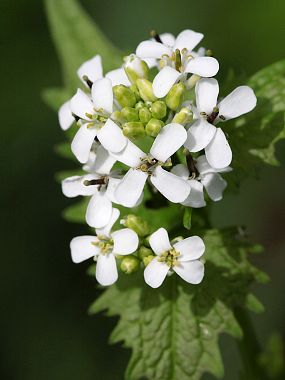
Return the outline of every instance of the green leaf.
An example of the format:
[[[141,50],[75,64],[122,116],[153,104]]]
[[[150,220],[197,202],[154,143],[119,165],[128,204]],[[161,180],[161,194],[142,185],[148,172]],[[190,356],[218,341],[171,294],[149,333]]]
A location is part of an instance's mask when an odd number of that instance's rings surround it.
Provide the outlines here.
[[[247,83],[253,88],[257,96],[258,102],[256,109],[245,117],[226,123],[224,130],[228,135],[233,154],[233,172],[228,174],[229,182],[234,183],[238,185],[241,180],[250,176],[257,176],[260,169],[266,165],[279,165],[278,161],[276,157],[276,144],[281,140],[285,138],[285,124],[284,120],[285,102],[285,61],[280,61],[263,69],[253,76]]]
[[[125,376],[126,380],[138,380],[144,378],[151,380],[200,380],[205,372],[210,373],[219,378],[223,377],[223,366],[218,344],[220,333],[227,333],[237,338],[242,337],[242,331],[232,311],[237,306],[254,308],[251,304],[249,288],[254,281],[264,280],[263,275],[247,261],[247,254],[250,249],[250,245],[239,237],[236,230],[229,229],[222,232],[215,230],[209,230],[204,237],[207,249],[206,254],[205,277],[201,285],[192,286],[184,282],[174,275],[166,279],[165,283],[158,289],[152,289],[143,282],[142,272],[132,276],[121,276],[119,282],[105,291],[90,307],[90,313],[95,313],[106,310],[107,315],[121,317],[111,336],[111,343],[124,342],[125,346],[132,349],[132,354]]]
[[[102,56],[104,68],[107,71],[121,66],[123,54],[109,41],[87,13],[76,0],[45,0],[46,10],[51,32],[58,54],[62,68],[65,89],[49,89],[45,91],[43,95],[45,100],[54,108],[58,108],[63,101],[68,99],[79,85],[79,81],[76,72],[80,65],[85,61],[97,54]]]

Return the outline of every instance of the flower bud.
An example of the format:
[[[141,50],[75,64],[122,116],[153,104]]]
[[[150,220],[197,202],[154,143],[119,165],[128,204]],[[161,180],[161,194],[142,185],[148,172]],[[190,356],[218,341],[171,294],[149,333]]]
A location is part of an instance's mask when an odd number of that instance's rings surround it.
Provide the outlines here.
[[[156,137],[159,133],[161,129],[164,125],[164,123],[160,120],[152,118],[147,124],[145,128],[146,134],[153,137]]]
[[[136,98],[134,92],[129,88],[123,85],[117,85],[113,87],[113,91],[116,98],[119,103],[122,107],[127,107],[125,106],[133,107],[136,103]]]
[[[129,214],[122,220],[123,225],[135,231],[138,235],[138,236],[143,237],[149,234],[150,233],[150,229],[148,224],[145,220],[138,216],[137,215]]]
[[[126,274],[131,274],[135,272],[139,269],[140,265],[140,261],[136,256],[132,255],[127,255],[129,256],[124,256],[120,264],[120,269]]]
[[[121,111],[121,115],[125,120],[130,121],[139,121],[138,111],[134,108],[130,107],[123,107]]]
[[[123,134],[128,137],[132,137],[144,135],[145,133],[144,123],[138,122],[132,121],[134,122],[128,122],[123,125]]]
[[[139,117],[140,121],[144,123],[148,123],[148,121],[152,118],[151,113],[147,107],[143,107],[139,109]]]
[[[192,89],[201,78],[201,77],[195,74],[193,74],[187,81],[187,87],[188,89]]]
[[[136,82],[141,98],[145,101],[149,101],[153,102],[157,100],[153,92],[152,84],[153,83],[146,79],[138,79]]]
[[[152,117],[158,119],[162,119],[166,116],[167,108],[165,102],[161,101],[157,101],[153,103],[151,107],[151,111]]]
[[[151,255],[153,255],[153,251],[151,249],[144,246],[141,246],[138,251],[138,258],[143,261],[143,259]]]
[[[148,66],[145,61],[144,61],[139,58],[134,54],[131,54],[131,55],[127,57],[125,63],[124,68],[127,76],[131,83],[136,83],[137,79],[147,79],[148,77],[149,70]]]
[[[136,85],[134,84],[130,86],[131,91],[135,94],[136,100],[137,102],[141,100],[139,99],[141,99],[140,94]]]
[[[153,255],[149,255],[149,256],[143,258],[143,260],[142,260],[144,265],[146,266],[152,261],[154,257]]]
[[[123,123],[124,121],[124,120],[120,111],[114,111],[111,116],[112,120],[115,121],[120,122],[118,123]]]
[[[177,123],[180,124],[185,125],[193,120],[193,113],[189,108],[185,107],[184,107],[177,113],[175,115],[172,121],[173,123]]]
[[[173,85],[166,97],[166,103],[169,108],[174,111],[180,106],[185,89],[185,85],[181,82],[177,83],[178,84]]]

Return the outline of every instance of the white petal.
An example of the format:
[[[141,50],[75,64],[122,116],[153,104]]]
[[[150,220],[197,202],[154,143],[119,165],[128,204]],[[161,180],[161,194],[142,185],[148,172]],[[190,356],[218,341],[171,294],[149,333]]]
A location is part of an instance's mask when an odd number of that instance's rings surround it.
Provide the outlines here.
[[[209,173],[204,175],[203,176],[201,180],[201,181],[205,188],[210,198],[214,201],[218,201],[222,199],[224,189],[226,188],[227,184],[227,182],[217,173]]]
[[[169,268],[165,263],[157,261],[157,258],[154,258],[147,266],[144,271],[144,278],[146,283],[153,288],[158,288],[163,282],[169,270]]]
[[[214,137],[216,132],[216,127],[209,123],[205,120],[201,118],[194,122],[188,130],[187,135],[187,139],[184,144],[185,147],[191,152],[198,152],[205,148],[211,141]]]
[[[196,99],[196,104],[199,111],[200,112],[205,112],[209,115],[212,113],[213,109],[217,104],[217,100],[219,92],[219,85],[217,80],[213,78],[204,78],[200,80],[199,80],[195,87]]]
[[[91,175],[86,175],[84,176],[75,176],[69,177],[65,179],[61,182],[62,187],[62,191],[65,196],[71,198],[76,197],[80,195],[85,196],[90,196],[94,194],[97,190],[97,186],[95,185],[88,186],[84,185],[84,181],[86,180],[90,180],[98,178],[97,176]]]
[[[170,243],[169,238],[167,231],[163,228],[160,228],[152,234],[149,238],[149,243],[152,249],[156,255],[159,255],[164,252],[172,249],[172,247]]]
[[[208,173],[216,172],[216,169],[212,168],[208,162],[205,155],[201,155],[196,159],[196,163],[195,165],[198,171],[201,175]]]
[[[96,149],[96,157],[93,167],[92,165],[92,170],[100,174],[109,174],[112,168],[116,161],[116,159],[110,155],[108,151],[101,145]]]
[[[97,134],[97,128],[94,126],[88,127],[89,123],[86,123],[81,126],[75,135],[71,144],[71,149],[73,153],[78,160],[78,161],[82,163],[86,163],[88,160],[92,145]]]
[[[184,201],[188,196],[190,192],[190,185],[187,181],[182,178],[175,175],[174,174],[163,169],[159,165],[155,170],[153,174],[150,178],[152,183],[161,194],[165,196],[168,200],[174,203],[180,203]]]
[[[150,153],[152,156],[162,162],[165,162],[170,157],[182,146],[185,141],[187,137],[187,133],[185,129],[182,125],[175,123],[170,123],[163,127],[159,134],[155,139],[151,148]]]
[[[121,181],[121,178],[115,178],[109,177],[109,179],[107,189],[105,194],[111,202],[118,203],[119,203],[116,198],[115,196],[115,192],[117,188]]]
[[[154,95],[158,98],[162,98],[167,95],[171,88],[175,83],[181,75],[181,73],[174,69],[168,66],[165,66],[155,77],[153,81],[153,89]]]
[[[132,253],[135,252],[138,247],[139,242],[138,235],[132,230],[128,228],[124,228],[124,229],[119,230],[112,233],[111,236],[113,238],[114,244],[113,252],[116,254],[123,255],[127,255]]]
[[[111,80],[112,84],[112,86],[120,85],[121,84],[126,86],[130,86],[130,83],[124,69],[123,68],[119,68],[108,72],[105,76],[107,78]]]
[[[206,206],[206,203],[204,199],[203,186],[199,181],[195,180],[188,180],[191,189],[190,193],[184,202],[182,202],[183,205],[188,206],[195,208],[198,208]]]
[[[192,236],[178,242],[174,244],[174,248],[180,253],[179,260],[183,262],[183,261],[196,260],[200,258],[204,253],[205,249],[205,245],[202,239],[198,236]]]
[[[100,55],[96,55],[91,59],[83,63],[79,68],[77,72],[77,74],[81,81],[86,85],[86,81],[82,77],[87,76],[89,80],[93,82],[93,83],[97,80],[103,77],[103,73],[102,60]]]
[[[92,244],[92,242],[97,242],[98,240],[96,236],[89,236],[85,235],[87,236],[79,236],[72,239],[70,245],[72,261],[75,263],[79,263],[92,257],[96,256],[99,252],[99,248]]]
[[[72,114],[70,107],[70,101],[67,101],[61,106],[58,112],[59,123],[61,128],[64,130],[65,130],[69,129],[72,124],[73,124],[75,120]]]
[[[107,225],[111,219],[112,213],[112,204],[110,200],[106,197],[103,191],[99,191],[93,195],[88,205],[86,212],[86,220],[87,224],[91,227],[97,228],[101,228]]]
[[[161,38],[162,43],[168,45],[169,47],[173,47],[173,46],[175,42],[175,36],[174,38],[173,34],[169,33],[161,33],[163,34],[159,34],[160,40]]]
[[[96,270],[96,278],[99,283],[104,286],[109,286],[116,282],[118,278],[118,273],[116,264],[116,260],[113,254],[109,254],[105,255],[101,254],[98,257],[97,261]]]
[[[112,214],[110,220],[107,225],[101,228],[96,228],[96,232],[97,236],[103,236],[110,237],[110,232],[114,225],[118,219],[120,214],[120,212],[118,209],[114,208],[112,210]]]
[[[189,283],[194,284],[199,284],[202,280],[204,276],[204,264],[199,261],[200,260],[194,260],[196,261],[191,261],[181,262],[176,266],[173,267],[173,270],[184,280]]]
[[[141,195],[143,191],[145,183],[148,177],[146,173],[136,169],[131,168],[126,174],[118,186],[115,192],[115,198],[117,199],[118,203],[126,207],[134,207]]]
[[[187,73],[191,73],[204,77],[211,77],[216,75],[219,70],[219,64],[217,60],[215,58],[211,57],[198,57],[192,59],[188,62],[184,71]]]
[[[147,40],[149,41],[144,41],[139,44],[136,50],[136,55],[141,58],[153,58],[160,59],[162,55],[167,54],[165,55],[171,56],[172,54],[172,49],[165,45],[161,43],[155,41],[151,41]]]
[[[226,168],[231,162],[232,158],[232,152],[228,142],[223,131],[218,127],[216,133],[210,144],[205,148],[206,157],[210,165],[216,169]]]
[[[92,102],[88,95],[84,93],[81,89],[78,89],[75,95],[71,98],[70,103],[70,108],[72,113],[77,116],[84,120],[90,120],[90,119],[86,114],[86,113],[92,115],[94,114],[94,110]]]
[[[123,151],[117,153],[111,152],[111,155],[117,160],[130,167],[136,167],[140,165],[141,163],[141,158],[145,157],[146,156],[144,152],[140,149],[133,143],[129,140],[128,139],[126,147],[122,150]]]
[[[100,111],[98,110],[103,110],[109,114],[111,114],[113,110],[113,98],[112,83],[110,79],[106,78],[102,78],[93,83],[91,91],[94,106],[95,110]]]
[[[200,42],[203,39],[204,35],[191,30],[183,30],[177,37],[174,46],[173,50],[177,49],[181,50],[185,48],[189,51],[192,51]]]
[[[249,112],[255,108],[257,101],[256,97],[253,91],[249,86],[245,86],[238,87],[219,103],[218,108],[219,106],[219,114],[223,116],[228,120],[229,119],[235,118],[241,115]]]
[[[114,122],[110,119],[108,119],[104,125],[98,132],[97,137],[98,139],[104,147],[105,149],[113,153],[117,153],[122,151],[125,147],[127,143],[127,138],[124,136],[122,131],[120,127]]]
[[[177,176],[178,176],[186,180],[189,176],[189,171],[185,164],[177,164],[172,168],[171,172]]]

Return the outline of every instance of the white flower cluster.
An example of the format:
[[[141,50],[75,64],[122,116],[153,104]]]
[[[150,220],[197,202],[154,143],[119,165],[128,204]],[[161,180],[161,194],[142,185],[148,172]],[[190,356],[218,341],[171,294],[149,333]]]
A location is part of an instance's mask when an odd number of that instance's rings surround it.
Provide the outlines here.
[[[87,174],[67,178],[62,183],[62,191],[68,197],[91,196],[86,212],[86,223],[96,229],[96,236],[83,236],[74,238],[70,244],[73,262],[80,262],[91,257],[96,259],[96,279],[103,285],[112,285],[118,279],[117,262],[127,255],[130,260],[125,262],[125,267],[138,266],[137,251],[146,240],[151,253],[147,259],[141,260],[145,265],[144,278],[150,286],[157,287],[162,283],[167,274],[175,272],[186,281],[193,284],[201,283],[204,273],[204,266],[200,259],[205,249],[202,239],[196,236],[170,242],[166,230],[161,228],[145,239],[140,239],[134,229],[124,228],[111,233],[111,229],[119,216],[119,210],[113,204],[134,208],[142,202],[146,182],[170,202],[179,203],[186,207],[200,208],[205,206],[204,188],[211,200],[219,201],[227,184],[220,174],[231,170],[232,152],[222,127],[224,122],[251,111],[256,106],[256,98],[251,88],[242,85],[219,101],[219,82],[213,78],[219,70],[219,63],[204,48],[194,51],[204,36],[191,30],[185,30],[176,37],[168,33],[159,35],[154,32],[151,39],[140,43],[135,54],[126,57],[123,66],[104,75],[101,59],[98,55],[83,64],[78,70],[78,75],[84,86],[84,90],[78,89],[75,95],[59,109],[59,121],[62,129],[67,130],[75,121],[78,129],[71,143],[71,150]],[[148,150],[142,151],[137,144],[147,136],[154,139]],[[125,172],[116,168],[116,161],[125,164],[129,169]],[[181,162],[173,167],[171,159],[174,155]],[[148,79],[151,70],[157,72],[152,82]]]

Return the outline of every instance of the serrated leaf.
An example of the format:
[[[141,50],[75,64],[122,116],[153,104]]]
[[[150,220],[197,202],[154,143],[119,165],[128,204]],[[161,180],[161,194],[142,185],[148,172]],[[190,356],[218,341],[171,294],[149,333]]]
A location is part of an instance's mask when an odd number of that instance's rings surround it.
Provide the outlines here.
[[[226,124],[224,130],[228,135],[233,152],[233,172],[228,174],[229,182],[235,182],[237,185],[243,179],[249,176],[256,176],[259,170],[266,165],[277,165],[279,164],[275,154],[276,143],[285,138],[285,123],[284,119],[285,103],[285,61],[280,61],[263,69],[253,76],[247,83],[253,88],[257,96],[258,101],[256,109],[244,118],[235,120]]]
[[[111,343],[123,342],[126,347],[132,348],[132,355],[126,373],[126,380],[138,380],[142,378],[152,380],[200,380],[206,371],[219,378],[223,377],[223,366],[218,345],[220,333],[228,333],[235,337],[241,337],[242,331],[232,311],[237,306],[248,307],[249,289],[252,282],[256,281],[259,271],[246,260],[247,252],[250,247],[247,243],[241,240],[235,230],[230,229],[221,233],[216,230],[209,230],[204,237],[206,245],[206,275],[201,285],[192,286],[184,282],[174,275],[167,279],[161,288],[155,290],[148,287],[143,281],[142,273],[129,277],[122,276],[117,284],[107,289],[90,307],[90,313],[95,313],[106,310],[108,316],[120,315],[120,319],[111,336]]]
[[[51,32],[58,54],[62,67],[62,71],[65,89],[46,89],[43,95],[45,100],[54,108],[58,108],[63,102],[68,99],[79,85],[79,79],[77,78],[76,71],[82,63],[97,54],[102,55],[104,69],[107,71],[122,65],[122,61],[123,53],[118,50],[106,37],[82,7],[77,0],[45,0],[46,10]]]

